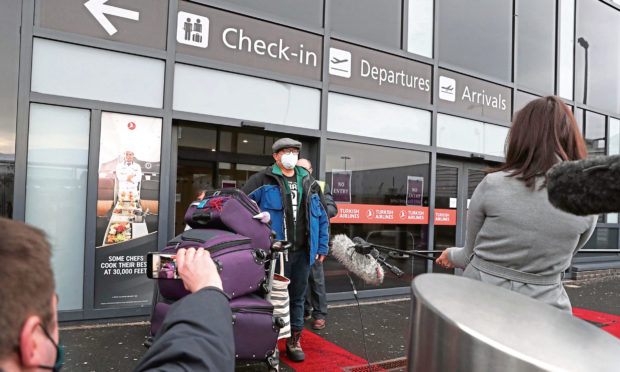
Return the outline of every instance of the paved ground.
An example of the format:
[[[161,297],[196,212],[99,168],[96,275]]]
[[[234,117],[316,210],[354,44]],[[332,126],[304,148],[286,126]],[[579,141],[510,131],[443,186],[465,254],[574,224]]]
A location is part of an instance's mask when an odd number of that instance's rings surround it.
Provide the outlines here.
[[[343,349],[343,353],[355,358],[372,362],[390,361],[392,366],[382,365],[385,370],[402,371],[406,356],[407,336],[411,302],[406,298],[364,304],[360,307],[343,304],[330,307],[327,327],[323,330],[314,332],[326,341],[308,335],[307,340],[321,340],[328,347],[334,350]],[[144,321],[125,324],[70,327],[61,327],[61,336],[67,352],[64,371],[131,371],[146,349],[141,345],[148,333],[149,323]],[[564,284],[574,307],[620,316],[620,278],[609,278],[580,282],[568,281]],[[309,370],[310,363],[294,364],[295,369],[282,363],[281,371],[334,370],[328,362],[337,362],[333,360],[327,360],[318,368],[316,364]],[[235,371],[256,371],[267,370],[262,364],[239,363]],[[362,318],[366,344],[365,348],[362,336],[362,324],[360,320],[360,309]],[[307,329],[311,330],[307,322]]]

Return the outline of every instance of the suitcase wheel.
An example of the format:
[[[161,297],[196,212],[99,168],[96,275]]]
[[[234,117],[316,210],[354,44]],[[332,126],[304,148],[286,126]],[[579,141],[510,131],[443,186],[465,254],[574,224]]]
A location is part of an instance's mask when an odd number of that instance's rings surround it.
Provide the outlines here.
[[[278,361],[271,357],[270,356],[267,360],[268,367],[268,371],[272,372],[273,371],[278,371]]]
[[[283,318],[281,317],[275,317],[273,321],[273,325],[278,328],[278,330],[284,327],[285,326],[285,322]]]
[[[267,261],[268,256],[266,252],[264,250],[260,249],[255,249],[253,253],[254,260],[257,264],[262,265]]]

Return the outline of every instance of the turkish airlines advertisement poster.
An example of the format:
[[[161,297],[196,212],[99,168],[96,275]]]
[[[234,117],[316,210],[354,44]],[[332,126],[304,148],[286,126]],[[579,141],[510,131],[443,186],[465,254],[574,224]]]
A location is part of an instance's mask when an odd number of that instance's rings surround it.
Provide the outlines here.
[[[95,308],[133,307],[142,305],[149,306],[152,300],[153,281],[146,276],[146,252],[157,251],[157,240],[160,170],[160,159],[162,120],[159,118],[103,112],[101,120],[96,237]]]

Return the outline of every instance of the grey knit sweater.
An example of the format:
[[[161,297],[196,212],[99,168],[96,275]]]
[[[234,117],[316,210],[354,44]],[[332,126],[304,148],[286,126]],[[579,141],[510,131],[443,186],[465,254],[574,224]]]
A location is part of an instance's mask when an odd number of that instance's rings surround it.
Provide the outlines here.
[[[508,177],[506,172],[489,173],[477,187],[470,202],[465,247],[448,248],[448,259],[457,267],[465,269],[474,257],[473,267],[466,271],[464,275],[486,281],[480,272],[494,276],[494,281],[506,279],[510,282],[521,282],[517,285],[510,283],[494,283],[537,297],[532,288],[521,291],[516,287],[540,284],[560,286],[559,280],[560,274],[569,267],[573,255],[588,241],[596,225],[596,216],[581,217],[566,213],[557,209],[550,204],[547,197],[547,189],[537,190],[544,179],[538,178],[535,192],[515,177]],[[562,299],[540,299],[565,310],[570,310],[570,304],[567,297]],[[520,278],[521,271],[534,278],[534,282]],[[555,294],[551,297],[565,297],[565,294]],[[539,277],[543,280],[539,283],[535,280]]]

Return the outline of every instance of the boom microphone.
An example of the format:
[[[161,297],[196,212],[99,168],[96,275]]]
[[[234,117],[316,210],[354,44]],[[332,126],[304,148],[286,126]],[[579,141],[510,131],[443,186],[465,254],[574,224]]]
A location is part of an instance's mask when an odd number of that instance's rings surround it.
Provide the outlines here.
[[[372,285],[378,285],[382,284],[384,277],[384,273],[383,269],[377,260],[369,254],[361,254],[356,251],[356,244],[344,234],[337,234],[332,240],[332,248],[331,246],[332,255],[344,266],[360,278],[366,283]]]
[[[550,203],[561,210],[581,216],[606,213],[620,212],[620,155],[602,156],[574,161],[566,161],[558,164],[551,168],[547,174],[547,182],[548,196]]]

